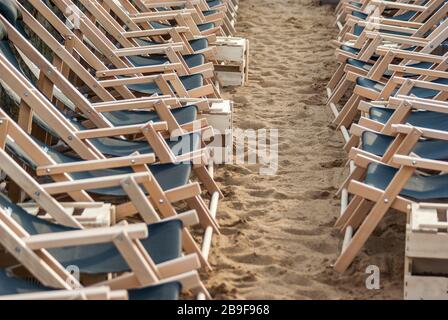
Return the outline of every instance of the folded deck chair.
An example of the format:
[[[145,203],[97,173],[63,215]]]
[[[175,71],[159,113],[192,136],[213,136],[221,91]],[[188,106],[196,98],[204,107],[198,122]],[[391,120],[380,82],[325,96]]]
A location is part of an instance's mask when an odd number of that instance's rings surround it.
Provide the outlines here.
[[[343,39],[347,37],[347,33],[351,33],[355,35],[359,35],[365,26],[365,22],[381,21],[381,24],[400,27],[418,27],[438,10],[444,2],[443,0],[426,1],[422,1],[420,5],[415,4],[401,3],[386,1],[382,2],[378,1],[371,2],[368,7],[364,10],[357,8],[346,9],[345,22],[344,26],[339,20],[340,32],[338,38]],[[388,6],[395,7],[389,9],[400,9],[394,14],[382,15]]]
[[[224,26],[225,11],[225,6],[217,7],[221,4],[218,0],[214,3],[218,9],[220,8],[224,9],[212,11],[208,5],[204,3],[205,8],[208,12],[210,19],[207,19],[203,11],[198,8],[178,8],[174,10],[166,5],[163,7],[159,6],[155,8],[148,3],[140,0],[115,0],[115,3],[119,3],[122,8],[130,14],[129,18],[135,23],[140,24],[147,24],[156,29],[177,26],[187,26],[192,34],[196,36],[221,35],[226,35],[221,26]]]
[[[112,1],[108,3],[103,2],[102,4],[108,12],[113,13],[116,19],[121,20],[121,24],[117,21],[118,25],[115,27],[119,30],[125,27],[125,32],[123,35],[127,38],[129,42],[141,45],[141,46],[165,44],[169,41],[182,43],[184,47],[180,52],[183,54],[191,54],[195,53],[204,55],[208,61],[214,60],[215,48],[209,45],[215,41],[215,36],[212,35],[199,37],[192,34],[189,29],[185,27],[155,28],[150,22],[146,22],[138,24],[127,18],[131,15],[139,13],[139,10],[129,2],[122,3],[118,1]],[[147,7],[142,5],[144,10]],[[125,46],[130,46],[127,42]],[[169,37],[169,40],[164,39]],[[115,26],[114,20],[112,22]]]
[[[78,158],[64,155],[51,148],[31,138],[15,123],[9,119],[7,127],[14,128],[14,133],[20,134],[20,139],[14,139],[7,144],[9,150],[31,168],[35,169],[36,174],[50,177],[57,182],[53,192],[57,194],[67,194],[76,201],[88,201],[92,198],[85,193],[71,190],[75,181],[80,179],[94,182],[102,179],[114,181],[120,181],[133,172],[140,172],[151,177],[143,183],[144,192],[138,188],[138,183],[131,180],[129,186],[120,185],[109,186],[106,182],[104,186],[100,183],[97,188],[90,188],[89,193],[96,196],[120,199],[127,198],[132,200],[121,204],[116,207],[116,214],[119,220],[138,213],[145,222],[152,222],[157,209],[162,217],[169,217],[177,215],[173,203],[185,201],[190,208],[194,208],[199,214],[201,223],[205,230],[210,228],[217,233],[218,227],[211,212],[200,195],[201,190],[199,184],[189,182],[192,164],[169,164],[152,165],[148,168],[145,164],[155,159],[152,155],[131,156],[123,159],[119,158],[103,159],[104,164],[98,167],[95,163],[101,160],[91,160],[84,163]],[[187,230],[185,228],[184,233],[185,248],[187,252],[194,252],[199,254],[202,262],[205,266],[209,266],[201,251]],[[94,149],[88,149],[85,144],[78,150],[89,159],[101,159]],[[48,114],[48,108],[35,110],[45,118]],[[211,206],[215,206],[219,192],[212,195]],[[69,141],[80,141],[76,136],[69,134]],[[8,119],[6,114],[1,110],[0,111],[4,118]],[[37,99],[33,102],[36,105],[40,104]],[[150,196],[146,201],[145,192]],[[128,188],[133,189],[132,194],[129,193]],[[53,118],[54,123],[58,122],[57,118]],[[55,127],[65,127],[56,125]]]
[[[386,40],[390,41],[395,44],[400,49],[404,49],[411,52],[430,53],[434,51],[442,42],[446,40],[446,28],[448,24],[446,21],[442,23],[433,31],[428,36],[426,29],[431,28],[438,23],[441,18],[445,16],[448,11],[448,4],[444,4],[435,15],[431,16],[425,24],[425,33],[421,32],[421,35],[409,37],[390,36],[374,32],[367,32],[368,39],[359,39],[360,48],[352,47],[345,45],[341,45],[337,52],[337,58],[340,64],[337,70],[330,81],[327,87],[327,92],[330,100],[331,99],[337,86],[341,86],[344,75],[350,71],[358,73],[361,75],[370,70],[375,69],[374,65],[377,65],[385,60],[392,62],[388,59],[394,58],[390,54],[385,58],[384,49],[395,49],[389,45],[378,51],[380,45]],[[378,70],[377,76],[383,76]]]
[[[17,269],[19,263],[44,286],[52,288],[72,289],[79,286],[83,275],[100,275],[113,272],[120,275],[109,280],[97,279],[97,285],[107,285],[113,289],[125,289],[140,288],[147,285],[176,281],[183,284],[185,290],[198,290],[208,295],[195,270],[182,272],[195,264],[193,260],[180,257],[180,238],[181,222],[175,220],[151,225],[137,224],[82,230],[51,223],[30,215],[20,207],[14,204],[4,196],[0,194],[0,227],[3,235],[0,242],[7,252],[13,256],[17,262],[10,266]],[[5,281],[5,285],[0,289],[2,294],[11,294],[10,290],[22,289],[13,284],[9,287],[11,281]],[[67,270],[67,266],[76,266],[81,274],[81,279],[76,279]],[[134,293],[144,299],[145,294],[151,294],[151,288],[142,288]],[[27,285],[24,290],[36,290],[36,285]],[[1,278],[5,280],[3,270],[0,270]],[[43,287],[38,285],[37,290],[42,291]],[[177,283],[177,290],[181,289]]]
[[[362,114],[357,125],[353,124],[350,130],[352,134],[344,147],[345,151],[350,151],[351,147],[357,145],[360,137],[364,128],[375,131],[381,134],[392,135],[397,131],[392,127],[395,125],[408,124],[418,128],[445,131],[448,126],[448,114],[447,116],[448,105],[446,102],[399,95],[401,96],[391,98],[387,101],[387,105],[381,105],[376,102],[371,103],[361,102],[359,108]]]
[[[83,161],[79,159],[62,155],[34,140],[30,137],[8,117],[4,111],[0,110],[0,115],[2,119],[3,137],[8,151],[19,159],[35,172],[38,176],[51,178],[55,182],[41,186],[35,183],[33,187],[37,191],[28,190],[23,180],[30,180],[27,176],[23,178],[24,173],[18,164],[12,163],[5,154],[2,169],[11,177],[13,182],[30,196],[42,194],[47,187],[51,194],[65,194],[75,201],[92,202],[92,196],[107,196],[109,201],[115,198],[120,200],[120,204],[114,208],[114,214],[118,220],[137,214],[147,223],[159,222],[160,217],[167,218],[179,216],[171,203],[186,201],[189,206],[197,208],[198,216],[209,213],[208,209],[200,196],[200,188],[198,184],[188,182],[188,166],[183,165],[171,166],[164,165],[152,166],[150,171],[146,168],[145,163],[149,163],[155,159],[152,155],[133,156],[120,158]],[[187,229],[182,229],[183,245],[187,253],[197,253],[204,266],[209,266],[205,258]],[[71,226],[80,226],[79,222],[64,214],[49,209],[45,210],[59,222]],[[203,215],[202,219],[210,220],[210,227],[217,232],[213,219]],[[130,177],[135,169],[137,178]],[[122,202],[123,198],[131,199],[131,202]],[[204,228],[207,229],[209,223],[203,221]],[[145,197],[145,192],[149,194],[149,198]],[[189,211],[185,211],[185,215],[190,215]],[[10,192],[15,191],[9,187]],[[53,201],[53,205],[59,208]],[[140,183],[143,189],[139,187]]]
[[[75,10],[80,17],[90,16],[91,23],[87,24],[91,28],[90,32],[97,33],[104,29],[106,37],[114,39],[116,44],[114,48],[111,43],[104,40],[104,47],[110,49],[101,53],[108,56],[115,54],[114,50],[121,49],[128,49],[144,47],[156,49],[158,47],[162,49],[154,54],[147,56],[137,55],[133,56],[121,57],[121,58],[135,67],[159,66],[169,68],[170,62],[174,64],[173,69],[181,76],[198,73],[202,74],[206,78],[213,77],[213,63],[205,63],[204,55],[200,54],[181,55],[179,51],[185,42],[179,44],[152,45],[148,43],[138,41],[139,38],[130,37],[125,28],[115,20],[113,16],[96,1],[86,1],[82,0],[81,2],[88,11],[89,15],[84,15],[79,8]],[[62,0],[59,2],[61,12],[67,12],[72,8],[76,8],[74,3],[69,0],[64,0],[64,5]],[[123,21],[129,21],[129,17],[125,16]],[[94,28],[94,23],[98,24],[99,28]],[[66,18],[74,14],[67,13]],[[113,5],[114,1],[111,0],[109,5]],[[147,31],[145,29],[136,31]],[[119,11],[119,7],[114,11]],[[120,58],[117,54],[115,58]],[[96,42],[94,46],[98,47]],[[112,9],[117,8],[113,6]]]
[[[96,150],[89,153],[93,154],[98,153],[102,155],[119,156],[128,155],[133,152],[146,153],[154,152],[162,162],[187,162],[190,154],[192,158],[193,170],[212,196],[215,192],[222,196],[216,184],[204,166],[209,163],[202,161],[204,154],[200,148],[201,140],[200,134],[194,133],[183,134],[181,130],[176,136],[176,141],[165,142],[157,131],[157,127],[162,128],[165,126],[149,123],[143,126],[124,126],[113,129],[86,130],[81,123],[71,121],[62,114],[58,116],[58,111],[47,101],[42,102],[47,105],[37,113],[42,120],[41,123],[46,124],[46,129],[63,140],[71,147],[86,159],[90,158],[88,149],[94,146]],[[83,97],[66,82],[62,81],[58,86],[66,88],[67,96],[76,98],[77,106],[84,104],[87,108],[84,114],[94,115],[95,111]],[[10,57],[10,61],[3,61],[11,67],[16,66],[16,70],[10,70],[17,78],[16,88],[21,87],[25,90],[33,90],[33,86],[19,71],[18,62]],[[129,141],[115,138],[111,138],[107,136],[117,136],[125,134],[140,133],[145,136],[150,144],[145,141]],[[72,137],[76,136],[86,140],[82,149],[77,146],[78,142],[73,139],[68,139],[68,136]],[[101,129],[103,123],[91,117],[92,123]],[[24,129],[30,129],[30,123],[25,123],[18,121]],[[5,57],[9,56],[6,43],[3,47]],[[34,49],[29,47],[19,47],[27,52]],[[21,113],[29,108],[22,104]],[[41,65],[45,63],[41,58],[37,63]],[[57,77],[59,72],[55,71],[52,76]],[[54,126],[60,121],[63,126]],[[28,112],[39,106],[34,105]],[[47,115],[45,120],[42,115]],[[45,109],[54,110],[49,112]],[[63,80],[63,77],[58,77]]]
[[[100,85],[91,74],[54,39],[43,29],[50,45],[59,56],[54,56],[71,66],[71,70],[75,70],[77,76],[92,88],[92,93],[104,101],[91,104],[81,94],[74,91],[66,96],[59,88],[73,86],[60,74],[64,73],[68,76],[65,68],[60,72],[55,72],[50,78],[45,74],[40,69],[55,69],[17,30],[21,25],[20,20],[16,20],[8,16],[9,20],[15,23],[15,28],[1,15],[0,20],[4,22],[3,27],[1,52],[20,70],[20,66],[8,41],[11,41],[38,80],[35,84],[46,91],[49,98],[53,95],[61,101],[65,107],[81,111],[85,117],[94,123],[96,127],[126,126],[161,120],[166,121],[170,132],[176,131],[178,133],[191,130],[191,128],[204,127],[206,123],[203,118],[198,124],[195,120],[198,111],[208,110],[208,102],[201,100],[194,100],[185,107],[177,98],[169,98],[162,96],[143,99],[129,99],[117,102],[113,95]],[[52,86],[52,82],[56,83],[56,87]],[[147,111],[143,109],[153,109],[153,111]],[[31,18],[26,12],[25,17]],[[82,46],[78,49],[87,49]],[[39,29],[39,24],[34,29]]]
[[[74,54],[76,49],[77,57],[85,61],[85,67],[99,79],[107,79],[95,82],[96,90],[114,90],[124,98],[134,98],[138,96],[149,96],[157,94],[161,94],[185,98],[212,97],[218,97],[219,94],[213,84],[208,83],[202,72],[178,77],[176,73],[168,73],[172,65],[159,65],[155,58],[155,65],[134,66],[126,57],[132,57],[136,59],[143,54],[160,53],[166,49],[171,50],[171,46],[148,46],[137,48],[118,48],[82,13],[76,10],[73,14],[78,21],[77,30],[72,30],[68,27],[42,2],[33,0],[29,3],[49,22],[65,41],[67,50]],[[47,31],[45,26],[35,19],[29,12],[12,0],[2,0],[3,4],[8,2],[8,6],[4,5],[3,14],[14,25],[27,24],[30,30],[43,40],[53,51],[57,53],[55,46],[60,45],[60,41],[54,42],[53,36]],[[55,65],[63,68],[64,59],[57,58]],[[63,0],[60,0],[62,9],[68,7]],[[99,51],[100,57],[93,54],[91,50]],[[20,30],[24,28],[16,27],[27,38],[26,32]],[[19,14],[9,12],[18,10]],[[87,39],[87,45],[81,41]],[[174,65],[182,67],[180,63]],[[82,82],[87,81],[81,77]],[[114,68],[108,68],[111,64]],[[82,33],[79,39],[79,32]],[[48,35],[52,36],[47,40]],[[208,70],[203,71],[208,74]]]
[[[396,74],[393,70],[389,70],[389,65],[392,61],[400,66],[404,68],[403,76],[411,78],[418,78],[419,74],[415,74],[405,71],[409,68],[414,69],[414,68],[430,70],[429,69],[444,71],[446,69],[445,65],[448,58],[448,54],[440,56],[430,54],[436,47],[430,45],[427,53],[417,52],[411,52],[404,50],[382,48],[378,48],[376,52],[379,56],[378,60],[373,64],[368,63],[355,59],[348,59],[344,69],[344,74],[339,82],[335,87],[330,80],[329,87],[331,94],[326,104],[331,107],[337,117],[338,113],[336,109],[336,105],[353,84],[354,79],[357,80],[356,76],[365,78],[376,82],[385,86],[389,80]]]
[[[80,300],[128,300],[128,293],[124,290],[111,290],[106,286],[101,287],[85,288],[70,290],[56,290],[51,288],[47,288],[37,284],[30,283],[25,280],[14,278],[13,276],[9,276],[5,270],[0,270],[0,285],[3,289],[0,295],[0,300]]]
[[[202,0],[198,1],[184,1],[172,2],[166,1],[112,0],[130,14],[134,13],[136,14],[133,18],[151,17],[155,15],[168,15],[165,21],[174,20],[177,24],[181,23],[190,26],[192,20],[197,24],[192,26],[197,29],[194,34],[208,35],[217,34],[231,36],[235,31],[227,13],[229,6],[219,0],[207,2]],[[190,19],[182,19],[183,12],[191,12]],[[144,23],[145,28],[147,24],[151,25],[152,19]],[[111,7],[109,0],[105,3],[106,7]],[[177,18],[173,18],[172,13],[177,14]]]
[[[54,93],[59,99],[63,101],[64,106],[71,108],[75,111],[78,110],[97,127],[128,126],[135,124],[142,124],[152,121],[165,120],[168,124],[168,129],[172,134],[175,130],[179,134],[193,130],[203,129],[206,124],[205,120],[195,121],[199,105],[203,110],[205,105],[200,101],[196,104],[169,110],[166,102],[172,102],[176,103],[176,99],[154,99],[130,101],[122,101],[119,103],[109,103],[108,98],[112,97],[106,92],[97,91],[99,95],[105,99],[104,103],[92,104],[85,99],[81,93],[74,90],[71,84],[57,71],[53,75],[52,80],[56,83],[59,88],[53,86],[52,81],[43,74],[38,66],[52,69],[52,65],[28,42],[7,22],[4,20],[7,25],[7,29],[3,33],[3,44],[1,48],[2,54],[10,60],[20,72],[21,69],[8,43],[7,33],[9,33],[9,38],[20,52],[29,52],[29,58],[23,54],[21,56],[34,66],[35,75],[39,78],[36,85],[46,89],[47,95],[50,100]],[[140,108],[152,108],[157,112],[151,111],[138,111],[140,110],[128,111],[119,109]],[[77,69],[83,71],[88,82],[89,73],[83,69],[79,68]],[[60,90],[64,87],[69,88],[69,92]],[[77,66],[80,67],[75,61],[71,60]],[[100,113],[98,109],[105,111]],[[70,56],[65,59],[70,60]]]
[[[160,48],[153,46],[139,48],[130,50],[126,48],[118,49],[110,54],[112,44],[99,30],[92,32],[96,27],[88,18],[79,19],[79,28],[88,33],[91,40],[89,43],[101,48],[106,54],[100,57],[110,59],[110,63],[116,67],[111,70],[82,43],[75,33],[56,17],[56,16],[43,2],[39,2],[35,5],[45,17],[60,33],[67,43],[73,44],[70,50],[76,50],[84,58],[87,65],[93,68],[95,75],[100,78],[105,78],[108,80],[98,81],[94,86],[98,88],[94,91],[114,90],[125,98],[135,98],[136,94],[140,96],[145,95],[164,94],[183,97],[200,97],[210,95],[217,96],[212,85],[203,85],[204,77],[200,74],[187,75],[180,78],[174,73],[162,73],[154,74],[157,70],[166,71],[164,66],[153,65],[140,67],[134,67],[121,59],[126,56],[136,56],[149,53],[160,52]],[[29,13],[13,0],[1,0],[8,5],[2,6],[4,16],[26,37],[28,37],[22,27],[22,16],[28,27],[40,37],[45,39],[44,43],[54,41],[53,37],[47,40],[45,33],[49,34],[46,27],[42,25]],[[57,58],[56,65],[61,66],[64,59]],[[134,76],[144,73],[154,73],[146,76]],[[55,42],[47,45],[60,45],[60,40]],[[20,13],[13,12],[20,8]],[[169,72],[169,66],[166,67]]]
[[[346,270],[383,217],[390,208],[406,213],[410,210],[413,202],[436,202],[445,201],[448,197],[448,178],[447,174],[431,175],[416,174],[416,169],[440,172],[447,172],[448,166],[446,162],[401,155],[393,156],[391,162],[395,167],[387,165],[366,156],[358,155],[355,160],[358,171],[357,176],[352,178],[348,185],[348,192],[353,196],[346,209],[336,223],[337,226],[342,226],[342,231],[349,227],[355,231],[353,237],[344,245],[341,253],[334,266],[335,270],[342,272]]]
[[[406,66],[390,65],[388,69],[396,74],[384,85],[375,81],[362,77],[353,76],[349,73],[346,77],[357,82],[351,97],[337,115],[333,123],[339,127],[343,126],[348,127],[356,116],[358,112],[357,108],[359,103],[362,99],[375,101],[386,100],[397,95],[409,95],[421,98],[428,99],[445,100],[448,82],[448,73],[444,71],[447,69],[444,63],[433,70],[429,69],[416,68],[411,66]],[[406,71],[414,74],[421,75],[416,79],[411,79],[402,76]]]

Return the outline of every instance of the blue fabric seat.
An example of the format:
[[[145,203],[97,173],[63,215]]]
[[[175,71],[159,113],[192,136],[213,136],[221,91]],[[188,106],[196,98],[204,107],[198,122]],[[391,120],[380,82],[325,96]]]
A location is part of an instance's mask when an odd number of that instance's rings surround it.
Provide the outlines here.
[[[442,140],[421,140],[416,143],[412,152],[423,158],[435,160],[444,160],[448,159],[448,141]],[[382,157],[385,153],[388,147],[390,146],[394,139],[394,137],[374,132],[368,131],[364,131],[361,138],[361,146],[362,150],[366,151],[375,155]]]
[[[149,286],[137,289],[132,289],[128,290],[128,295],[130,300],[178,300],[179,296],[181,292],[182,286],[179,282],[170,282],[162,284]],[[44,286],[35,282],[7,275],[6,270],[0,268],[0,295],[8,295],[41,292],[58,290],[56,289]]]
[[[47,250],[65,267],[71,265],[75,265],[80,269],[81,273],[92,274],[101,274],[113,272],[125,272],[130,271],[129,267],[124,259],[113,243],[105,243],[101,244],[94,244],[82,246],[73,246],[61,248],[56,248]],[[163,222],[148,225],[148,237],[145,239],[141,239],[141,243],[156,264],[168,261],[180,257],[182,253],[182,230],[183,226],[181,220],[175,220],[171,221]],[[28,214],[25,210],[11,202],[6,196],[0,193],[0,207],[11,212],[11,217],[18,223],[31,235],[70,231],[78,229],[53,223]]]
[[[162,94],[159,88],[153,81],[149,83],[143,83],[126,85],[129,89],[140,93],[149,95],[158,94]],[[201,74],[195,74],[191,75],[183,76],[178,77],[187,91],[197,88],[201,87],[203,84],[203,78]]]
[[[444,174],[442,175],[423,176],[417,175],[411,176],[404,188],[400,191],[399,195],[420,201],[435,201],[448,198],[448,175]],[[388,187],[394,176],[398,171],[398,169],[383,164],[375,163],[370,163],[367,169],[364,181],[367,185],[384,190]]]
[[[406,119],[406,123],[419,127],[424,127],[430,129],[441,130],[446,131],[446,128],[448,128],[448,114],[444,113],[430,111],[420,110],[413,110],[410,114]],[[371,107],[369,110],[369,117],[373,120],[380,122],[384,124],[388,121],[393,114],[394,113],[394,109],[383,108],[379,107]]]

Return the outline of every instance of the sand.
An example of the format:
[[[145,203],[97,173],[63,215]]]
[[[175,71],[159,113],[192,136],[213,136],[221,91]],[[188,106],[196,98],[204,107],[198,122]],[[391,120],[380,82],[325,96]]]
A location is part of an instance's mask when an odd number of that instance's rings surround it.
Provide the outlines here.
[[[216,177],[226,197],[217,212],[223,235],[215,238],[210,259],[214,270],[205,275],[207,285],[215,299],[402,299],[404,237],[404,217],[397,214],[388,216],[375,232],[353,265],[342,276],[330,268],[339,253],[342,236],[332,227],[339,213],[339,200],[334,194],[347,173],[344,167],[346,157],[341,136],[328,126],[333,115],[325,106],[325,86],[337,65],[334,58],[334,50],[328,42],[337,35],[333,23],[333,12],[331,6],[319,6],[312,0],[241,0],[236,35],[249,38],[251,46],[250,82],[244,87],[225,91],[225,96],[235,101],[234,128],[274,128],[279,130],[279,166],[276,176],[259,175],[258,166],[228,164],[219,168]],[[371,264],[379,265],[381,272],[381,290],[367,290],[365,286],[366,267]]]

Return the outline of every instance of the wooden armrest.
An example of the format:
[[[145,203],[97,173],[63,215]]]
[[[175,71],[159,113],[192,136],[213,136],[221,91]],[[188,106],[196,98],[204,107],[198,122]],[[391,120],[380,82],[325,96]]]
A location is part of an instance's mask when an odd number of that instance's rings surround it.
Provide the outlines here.
[[[397,133],[408,134],[415,128],[421,132],[423,137],[431,139],[443,140],[447,140],[448,142],[448,132],[439,130],[425,128],[423,127],[416,127],[411,125],[401,124],[393,124],[391,127],[392,131]]]
[[[189,32],[189,31],[188,27],[170,27],[166,28],[154,29],[147,30],[143,30],[131,31],[123,32],[122,35],[126,38],[147,37],[169,35],[173,32],[180,33],[184,33]]]
[[[365,27],[368,28],[368,31],[377,31],[381,33],[380,29],[381,30],[385,30],[401,32],[412,34],[416,32],[418,30],[412,28],[397,26],[390,25],[365,21],[359,21],[357,24]]]
[[[365,33],[367,38],[375,39],[379,34],[383,40],[394,42],[398,44],[403,44],[416,46],[421,47],[425,47],[428,43],[427,39],[416,37],[411,37],[395,35],[392,35],[384,33],[368,31]]]
[[[412,108],[416,109],[420,109],[430,111],[444,113],[448,113],[448,103],[441,101],[435,100],[425,99],[401,95],[396,96],[398,97],[390,97],[389,100],[390,105],[394,106],[398,106],[400,104],[404,101],[409,104]]]
[[[118,157],[106,159],[92,160],[68,163],[49,165],[41,166],[37,167],[36,172],[37,176],[52,175],[57,174],[78,172],[99,170],[104,169],[108,169],[138,165],[154,163],[156,158],[154,154],[144,154],[140,155],[132,155],[124,157]]]
[[[418,5],[410,4],[399,2],[385,1],[377,0],[373,0],[369,3],[379,6],[384,6],[385,8],[396,9],[404,9],[421,12],[425,11],[428,7]]]
[[[150,73],[158,73],[168,71],[174,71],[183,67],[181,63],[167,63],[169,62],[163,64],[157,65],[146,66],[136,67],[131,67],[121,68],[96,72],[96,77],[100,78],[105,77],[112,77],[117,76],[132,75]]]
[[[183,212],[167,218],[164,218],[162,221],[164,222],[172,220],[178,220],[182,221],[184,227],[193,226],[199,224],[199,219],[196,210],[188,210],[190,211]]]
[[[115,187],[120,185],[123,180],[132,176],[137,183],[141,183],[146,182],[151,180],[151,176],[146,172],[141,173],[123,174],[103,177],[99,177],[84,179],[70,181],[56,182],[52,183],[42,184],[41,187],[50,194],[59,194],[77,191],[86,190],[98,189],[102,188]]]
[[[397,84],[404,84],[405,82],[410,81],[414,84],[414,86],[422,88],[431,89],[445,92],[448,91],[448,85],[445,85],[427,81],[421,80],[410,79],[399,77],[393,77],[392,81]]]
[[[140,55],[163,54],[165,54],[168,47],[169,48],[176,52],[181,52],[184,48],[184,47],[182,43],[171,43],[167,45],[159,46],[155,47],[151,45],[132,48],[125,48],[114,50],[114,54],[118,56],[118,57],[122,57]]]
[[[402,59],[429,62],[439,63],[443,61],[445,59],[441,56],[433,55],[432,54],[428,54],[417,52],[412,52],[405,50],[393,48],[389,48],[384,46],[380,46],[376,49],[375,53],[382,56],[386,55],[389,52],[393,53],[394,57]]]
[[[382,164],[382,162],[376,158],[376,156],[371,157],[366,154],[359,154],[355,156],[354,160],[354,164],[358,167],[363,168],[367,168],[370,163],[374,163],[373,162]]]
[[[434,77],[441,78],[448,78],[448,72],[444,71],[435,70],[418,68],[414,67],[398,65],[390,64],[388,67],[389,70],[395,72],[405,73],[409,73]]]
[[[392,158],[392,163],[398,165],[411,167],[415,168],[431,170],[444,172],[448,171],[448,162],[436,160],[425,159],[416,157],[400,155],[394,155]]]
[[[146,124],[142,124],[132,125],[116,127],[106,128],[102,128],[83,130],[75,134],[80,139],[84,140],[87,139],[107,137],[111,137],[124,135],[137,134],[141,133],[142,127]],[[168,130],[168,126],[166,122],[155,122],[157,123],[152,123],[152,125],[156,131],[164,131]]]
[[[184,1],[175,0],[171,1],[143,1],[143,3],[147,8],[151,8],[170,7],[178,7],[183,6],[190,3],[194,5],[195,4],[199,4],[199,1]]]
[[[177,78],[177,74],[173,73],[167,73],[165,74],[152,75],[144,76],[130,77],[126,78],[106,80],[99,81],[100,84],[105,88],[119,86],[135,84],[140,84],[144,83],[153,82],[158,78],[162,78],[168,81],[173,80]]]
[[[417,29],[421,27],[423,24],[424,23],[406,21],[391,19],[383,17],[378,17],[380,18],[375,18],[381,23],[387,25],[393,25],[400,26]]]
[[[22,239],[30,249],[34,250],[41,249],[59,248],[73,246],[87,245],[112,242],[114,239],[122,234],[126,234],[130,239],[140,239],[148,237],[148,230],[147,225],[143,223],[138,224],[118,225],[107,227],[102,227],[90,229],[77,230],[33,235],[23,238]]]

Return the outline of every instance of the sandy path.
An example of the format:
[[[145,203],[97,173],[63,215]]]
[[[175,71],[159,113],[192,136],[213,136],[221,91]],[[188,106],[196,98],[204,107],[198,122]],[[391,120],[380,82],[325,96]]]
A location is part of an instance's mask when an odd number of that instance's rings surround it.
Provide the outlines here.
[[[332,8],[316,6],[312,0],[241,0],[237,27],[238,35],[249,38],[251,42],[250,82],[247,86],[227,92],[227,96],[235,101],[235,128],[275,128],[279,130],[279,169],[276,176],[259,176],[258,166],[240,165],[226,165],[218,170],[218,179],[226,196],[218,213],[223,235],[214,241],[211,259],[215,271],[211,272],[207,284],[215,298],[269,299],[400,298],[402,281],[403,221],[394,221],[378,231],[355,264],[342,276],[333,272],[330,266],[337,256],[341,238],[332,226],[339,212],[339,201],[334,195],[345,174],[343,169],[346,156],[342,149],[342,138],[329,127],[330,113],[325,107],[324,86],[335,69],[334,52],[328,42],[335,37]],[[366,290],[364,283],[366,276],[364,271],[368,264],[378,264],[382,271],[382,290]]]

